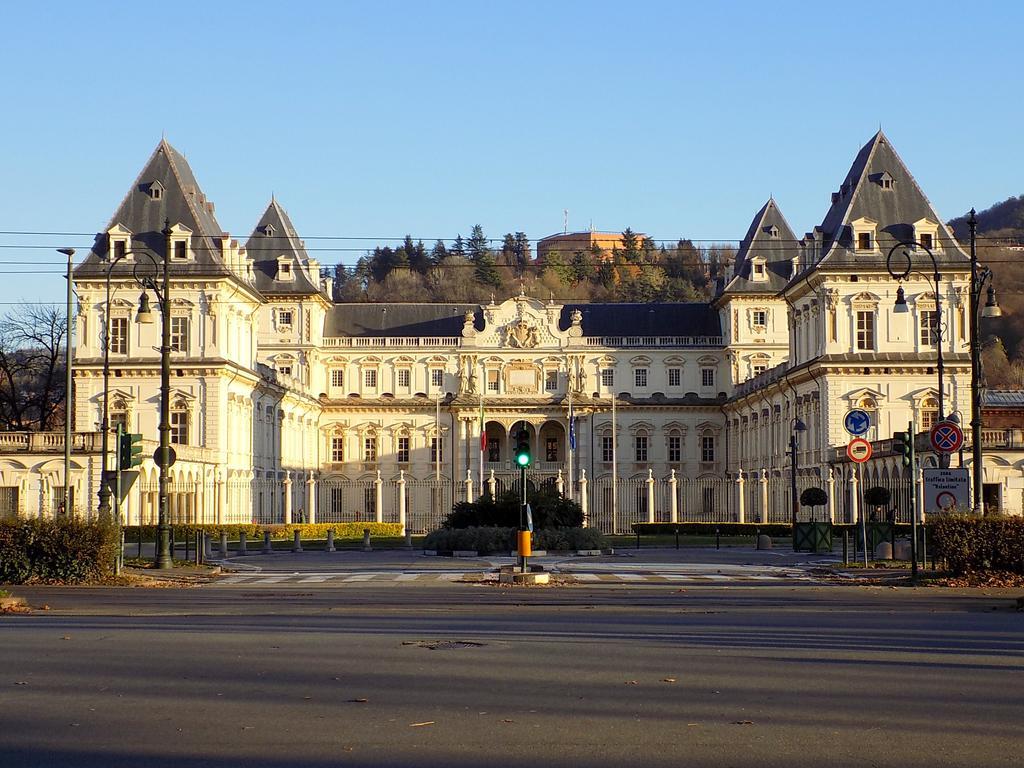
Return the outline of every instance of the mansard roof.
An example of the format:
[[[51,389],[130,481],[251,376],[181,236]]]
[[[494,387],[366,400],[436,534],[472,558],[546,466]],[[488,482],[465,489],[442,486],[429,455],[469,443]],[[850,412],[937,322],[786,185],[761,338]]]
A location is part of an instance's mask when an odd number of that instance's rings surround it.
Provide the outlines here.
[[[573,311],[578,309],[582,315],[583,336],[721,336],[719,313],[706,303],[583,303],[562,305],[558,324],[561,331],[571,327]],[[324,337],[351,336],[396,337],[436,336],[461,337],[466,312],[473,312],[475,329],[484,330],[483,311],[478,304],[370,303],[335,304],[325,318]]]
[[[309,258],[303,242],[299,237],[287,213],[273,196],[270,202],[246,244],[246,254],[253,262],[256,286],[259,291],[266,295],[311,295],[319,292],[319,274],[309,275]],[[279,280],[279,268],[282,258],[292,265],[292,280]]]
[[[172,274],[218,275],[229,273],[220,257],[220,244],[226,234],[216,220],[213,204],[206,199],[186,158],[162,138],[103,232],[99,233],[89,254],[76,270],[76,276],[87,277],[94,273],[106,274],[105,258],[109,248],[107,231],[118,225],[132,232],[132,249],[145,248],[161,259],[166,246],[163,232],[166,221],[173,227],[179,224],[191,231],[191,249],[195,258],[188,263],[173,263]],[[115,267],[114,273],[130,273],[133,265],[128,262]]]
[[[947,262],[966,262],[968,258],[954,238],[884,134],[880,130],[859,152],[838,191],[820,227],[824,242],[818,266],[859,267],[872,266],[885,267],[885,257],[892,246],[900,240],[914,240],[914,223],[926,218],[937,224],[936,248],[932,249],[937,259]],[[852,224],[861,219],[869,219],[877,222],[875,243],[880,256],[874,257],[854,253]],[[931,267],[927,254],[920,252],[914,266]]]
[[[777,293],[783,289],[792,275],[794,259],[800,255],[800,247],[793,231],[773,198],[769,198],[753,219],[740,245],[736,258],[734,275],[726,284],[720,293]],[[757,281],[751,279],[752,263],[755,258],[764,258],[767,280]]]

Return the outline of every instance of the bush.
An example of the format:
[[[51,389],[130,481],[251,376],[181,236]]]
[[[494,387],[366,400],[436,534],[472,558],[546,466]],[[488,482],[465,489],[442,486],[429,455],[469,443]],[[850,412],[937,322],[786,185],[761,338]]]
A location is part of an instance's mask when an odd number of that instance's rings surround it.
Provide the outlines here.
[[[356,522],[296,524],[177,524],[173,526],[176,539],[185,536],[190,538],[198,531],[204,531],[210,534],[215,540],[219,538],[221,532],[226,532],[230,540],[237,540],[239,533],[244,532],[250,542],[262,539],[264,531],[270,531],[272,540],[293,540],[294,530],[299,530],[302,540],[326,539],[328,529],[333,529],[337,539],[362,538],[364,529],[369,529],[372,536],[397,537],[401,535],[401,525],[396,523]],[[144,525],[142,529],[143,540],[152,541],[156,539],[156,525]],[[139,526],[129,526],[133,537],[138,534]]]
[[[802,506],[808,506],[812,507],[823,506],[828,503],[828,496],[824,489],[817,487],[807,487],[800,495],[799,501]]]
[[[486,493],[475,502],[457,502],[443,524],[444,528],[463,528],[492,526],[518,528],[520,521],[520,496],[516,490],[503,492],[496,500]],[[555,488],[542,487],[535,490],[528,489],[527,499],[530,504],[534,530],[581,527],[583,522],[582,508],[578,504],[563,497]]]
[[[939,555],[944,558],[950,571],[959,575],[980,571],[1007,571],[1024,575],[1024,519],[1017,517],[978,517],[967,515],[945,515],[933,517],[934,525],[933,542]]]
[[[461,528],[442,528],[427,534],[423,544],[424,548],[444,552],[463,550],[472,550],[482,554],[499,552],[506,553],[516,549],[516,539],[517,527],[506,527],[484,526]],[[560,528],[540,530],[533,535],[532,545],[534,549],[557,551],[574,551],[580,549],[600,549],[606,546],[604,538],[598,530],[589,528]]]
[[[80,583],[112,574],[117,551],[115,528],[106,524],[63,517],[54,520],[18,519],[0,521],[0,583],[24,583],[30,581],[41,581],[67,583]]]
[[[883,507],[889,504],[891,497],[891,493],[889,489],[881,486],[874,486],[865,490],[864,495],[864,500],[866,504],[875,507]]]

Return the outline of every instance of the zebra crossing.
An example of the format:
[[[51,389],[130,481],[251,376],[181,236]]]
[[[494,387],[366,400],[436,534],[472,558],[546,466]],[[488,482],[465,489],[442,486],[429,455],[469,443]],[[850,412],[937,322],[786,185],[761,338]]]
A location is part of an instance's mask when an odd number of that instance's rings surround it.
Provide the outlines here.
[[[800,570],[787,568],[773,571],[757,569],[746,572],[737,569],[726,572],[646,572],[553,570],[551,575],[564,584],[667,584],[715,585],[740,584],[744,585],[821,582],[821,578]],[[392,583],[399,584],[453,582],[477,583],[498,580],[497,571],[437,571],[393,572],[278,573],[248,573],[227,575],[214,582],[213,586],[244,586],[251,587],[269,585],[335,586],[350,584],[373,584]]]

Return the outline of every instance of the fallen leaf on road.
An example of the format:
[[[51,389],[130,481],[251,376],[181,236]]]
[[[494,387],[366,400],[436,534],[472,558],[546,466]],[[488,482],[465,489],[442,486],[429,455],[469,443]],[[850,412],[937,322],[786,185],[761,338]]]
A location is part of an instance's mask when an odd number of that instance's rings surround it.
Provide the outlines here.
[[[26,681],[18,681],[14,684],[17,685],[28,685],[28,682]]]
[[[503,719],[502,722],[507,723],[513,723],[516,722],[512,719]]]
[[[734,721],[733,724],[742,725],[752,725],[754,721],[748,720],[737,720],[739,721]]]
[[[62,640],[70,640],[71,638],[70,636],[66,636],[66,635],[62,637]]]
[[[690,727],[694,727],[700,725],[697,723],[687,723],[687,726]]]
[[[426,726],[433,725],[435,721],[425,721],[422,722],[410,724],[410,727],[421,727]]]
[[[628,680],[630,681],[625,681],[625,683],[623,684],[630,685],[636,685],[639,683],[635,680]]]
[[[348,700],[351,703],[367,703],[369,699],[365,698],[355,698]]]
[[[669,683],[673,683],[677,682],[677,679],[673,677],[667,677],[662,679],[662,682]]]

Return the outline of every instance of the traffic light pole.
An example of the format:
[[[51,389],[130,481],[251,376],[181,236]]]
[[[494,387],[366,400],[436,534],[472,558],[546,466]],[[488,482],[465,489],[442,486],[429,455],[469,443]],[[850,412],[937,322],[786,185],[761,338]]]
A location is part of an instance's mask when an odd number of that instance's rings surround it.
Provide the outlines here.
[[[123,553],[121,511],[121,504],[122,494],[121,490],[122,476],[122,465],[121,448],[123,432],[123,425],[119,422],[117,426],[116,443],[118,447],[118,454],[116,462],[113,511],[115,538],[117,550],[115,557],[114,568],[115,575],[120,575],[122,568]]]
[[[527,561],[528,557],[521,542],[526,538],[523,534],[527,532],[526,521],[527,492],[526,489],[526,465],[520,465],[520,480],[521,496],[519,529],[520,533],[518,548],[519,549],[520,569],[522,574],[527,572]]]

